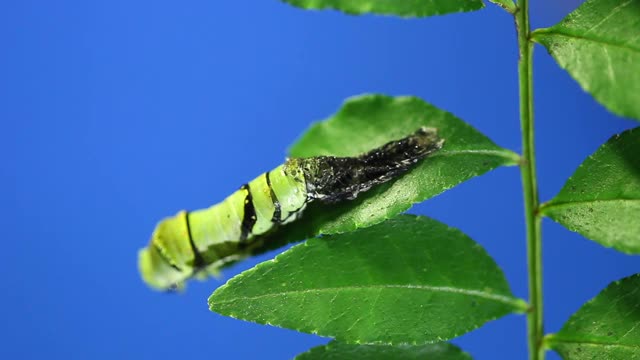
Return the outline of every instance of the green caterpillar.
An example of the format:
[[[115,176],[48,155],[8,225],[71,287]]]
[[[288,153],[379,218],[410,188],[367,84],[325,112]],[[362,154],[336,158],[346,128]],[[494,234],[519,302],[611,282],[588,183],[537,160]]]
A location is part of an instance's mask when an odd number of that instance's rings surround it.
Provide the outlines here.
[[[305,158],[291,158],[271,171],[262,174],[239,189],[221,202],[206,209],[179,212],[174,216],[163,219],[156,227],[149,245],[139,252],[139,268],[143,279],[150,286],[157,289],[168,290],[182,287],[186,279],[214,274],[227,264],[248,256],[252,247],[264,235],[279,226],[293,221],[300,216],[308,203],[314,201],[333,203],[353,199],[376,184],[387,182],[405,172],[421,159],[437,151],[443,146],[444,140],[439,138],[436,129],[422,127],[409,136],[389,143],[356,157],[342,157],[324,156]]]

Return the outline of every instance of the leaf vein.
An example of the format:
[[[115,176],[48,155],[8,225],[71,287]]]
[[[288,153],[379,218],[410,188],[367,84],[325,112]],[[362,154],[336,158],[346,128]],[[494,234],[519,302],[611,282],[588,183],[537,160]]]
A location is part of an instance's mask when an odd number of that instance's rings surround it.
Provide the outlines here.
[[[548,210],[553,208],[568,207],[579,205],[595,203],[612,202],[625,202],[636,203],[637,201],[640,206],[640,199],[589,199],[591,200],[568,201],[554,202],[552,201],[541,205],[540,210],[540,214],[545,214]]]
[[[243,300],[253,300],[291,295],[318,294],[316,293],[346,290],[371,290],[398,289],[408,289],[457,294],[478,297],[493,301],[500,302],[519,308],[523,307],[521,302],[517,299],[502,295],[490,293],[478,290],[439,286],[419,285],[407,285],[385,284],[383,285],[351,286],[332,287],[312,289],[292,290],[282,291],[275,293],[268,293],[251,296],[238,296],[228,300],[216,301],[217,304],[231,303]]]
[[[640,349],[640,345],[634,344],[614,343],[606,341],[599,340],[593,339],[586,340],[570,339],[563,339],[555,336],[549,340],[552,344],[552,349],[554,343],[577,344],[581,344],[599,346],[608,346],[629,348],[636,349]]]
[[[585,34],[587,34],[601,25],[606,21],[617,13],[624,7],[630,4],[634,0],[628,0],[627,2],[619,5],[612,9],[610,13],[599,21],[599,22],[595,24],[586,31]]]
[[[536,39],[536,35],[549,35],[562,36],[575,39],[588,41],[596,43],[603,45],[606,45],[640,53],[640,48],[635,47],[630,44],[624,43],[617,43],[607,39],[601,39],[597,38],[578,35],[560,30],[556,29],[546,29],[542,30],[533,32],[533,40],[537,42]]]
[[[516,162],[520,162],[520,156],[517,154],[510,151],[500,150],[455,150],[441,151],[432,155],[431,158],[451,156],[462,155],[466,154],[477,155],[490,155],[500,157]]]

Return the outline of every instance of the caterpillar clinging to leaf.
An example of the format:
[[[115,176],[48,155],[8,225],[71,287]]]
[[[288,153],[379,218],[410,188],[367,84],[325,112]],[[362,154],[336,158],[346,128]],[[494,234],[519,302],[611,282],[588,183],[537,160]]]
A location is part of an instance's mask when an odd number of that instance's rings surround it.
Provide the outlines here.
[[[206,209],[179,212],[174,216],[163,219],[157,226],[147,247],[139,252],[139,268],[145,282],[153,288],[165,290],[181,287],[185,280],[195,276],[215,273],[225,265],[249,255],[251,246],[270,231],[299,217],[308,203],[316,201],[327,203],[334,203],[355,199],[359,193],[369,190],[373,186],[386,182],[407,171],[420,160],[439,150],[445,139],[438,138],[437,129],[422,127],[408,136],[394,141],[355,157],[320,156],[305,158],[291,158],[271,171],[262,174],[239,189],[221,202]]]

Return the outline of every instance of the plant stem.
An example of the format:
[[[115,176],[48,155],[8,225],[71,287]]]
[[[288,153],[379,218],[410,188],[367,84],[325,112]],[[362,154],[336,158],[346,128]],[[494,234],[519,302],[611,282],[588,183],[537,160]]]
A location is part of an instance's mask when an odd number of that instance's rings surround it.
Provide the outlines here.
[[[542,261],[541,220],[538,215],[539,201],[536,172],[534,138],[533,98],[532,79],[532,60],[533,44],[530,39],[529,9],[528,0],[518,0],[518,10],[515,15],[519,49],[519,57],[518,68],[519,74],[520,108],[523,159],[521,165],[521,172],[525,209],[529,287],[529,301],[531,308],[527,314],[529,355],[530,360],[544,360],[543,333]]]

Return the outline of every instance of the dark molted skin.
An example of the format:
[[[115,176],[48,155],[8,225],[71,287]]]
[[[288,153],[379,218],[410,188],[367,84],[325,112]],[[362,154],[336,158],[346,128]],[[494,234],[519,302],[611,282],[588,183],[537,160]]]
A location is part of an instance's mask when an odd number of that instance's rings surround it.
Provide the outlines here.
[[[324,156],[309,158],[297,159],[303,170],[307,185],[308,196],[310,200],[317,199],[326,203],[334,203],[342,201],[355,199],[359,193],[369,190],[373,186],[386,182],[409,170],[421,159],[437,151],[442,147],[444,140],[439,138],[437,134],[437,129],[422,127],[408,137],[390,142],[369,152],[356,157],[342,157]]]

